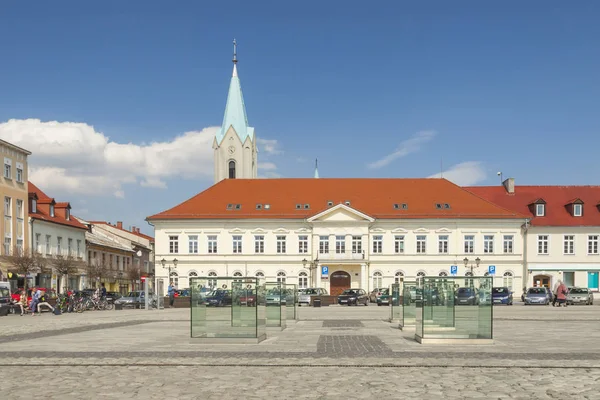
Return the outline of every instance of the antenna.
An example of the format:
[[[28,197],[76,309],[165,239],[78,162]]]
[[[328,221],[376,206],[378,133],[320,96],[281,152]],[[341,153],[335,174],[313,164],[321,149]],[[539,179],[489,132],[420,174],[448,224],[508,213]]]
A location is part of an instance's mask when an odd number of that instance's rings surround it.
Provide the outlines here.
[[[503,174],[500,170],[498,173],[497,171],[497,175],[500,177],[500,181],[502,184],[503,180]]]

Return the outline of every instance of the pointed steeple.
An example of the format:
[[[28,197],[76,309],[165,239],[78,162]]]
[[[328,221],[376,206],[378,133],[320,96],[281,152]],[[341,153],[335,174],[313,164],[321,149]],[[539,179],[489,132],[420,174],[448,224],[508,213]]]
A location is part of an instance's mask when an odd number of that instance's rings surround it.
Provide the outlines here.
[[[217,144],[220,145],[225,135],[231,126],[235,130],[242,143],[249,137],[251,141],[254,141],[254,128],[249,126],[240,82],[237,70],[237,43],[235,38],[233,42],[234,47],[233,64],[233,69],[222,126],[216,135]]]
[[[315,159],[315,167],[314,178],[317,179],[319,178],[318,167],[318,159]]]

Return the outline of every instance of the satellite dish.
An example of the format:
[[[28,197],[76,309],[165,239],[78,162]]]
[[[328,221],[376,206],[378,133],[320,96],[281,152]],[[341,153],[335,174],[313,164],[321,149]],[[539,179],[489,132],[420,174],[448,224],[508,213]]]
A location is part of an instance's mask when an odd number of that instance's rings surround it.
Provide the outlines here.
[[[139,258],[140,256],[141,258],[142,254],[141,250],[138,250],[136,254]]]

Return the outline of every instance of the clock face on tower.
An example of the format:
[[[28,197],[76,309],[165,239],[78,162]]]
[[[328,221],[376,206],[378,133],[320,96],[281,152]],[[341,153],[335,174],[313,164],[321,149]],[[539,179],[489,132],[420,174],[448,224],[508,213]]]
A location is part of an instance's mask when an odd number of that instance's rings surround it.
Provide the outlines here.
[[[235,147],[233,146],[229,146],[228,149],[229,154],[234,154],[235,150]]]

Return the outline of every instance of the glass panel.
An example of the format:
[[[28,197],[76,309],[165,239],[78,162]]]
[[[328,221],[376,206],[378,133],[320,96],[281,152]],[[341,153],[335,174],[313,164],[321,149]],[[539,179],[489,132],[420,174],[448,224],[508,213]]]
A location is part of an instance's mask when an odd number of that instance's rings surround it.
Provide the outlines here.
[[[286,320],[297,320],[297,285],[293,284],[284,284],[286,297],[285,298],[285,306],[287,315],[286,316]]]
[[[423,305],[422,298],[424,278],[420,278],[415,284],[413,293],[410,287],[408,291],[409,297],[409,302],[412,302],[414,298],[415,309],[414,322],[416,327],[415,329],[417,337],[423,337]],[[405,322],[407,321],[406,310],[405,312]],[[405,310],[409,307],[405,306]],[[411,296],[414,292],[414,297]]]
[[[393,321],[401,320],[402,316],[401,298],[400,293],[400,283],[395,283],[390,286],[391,299],[390,303],[391,305],[391,309],[390,320]]]
[[[492,293],[493,277],[427,277],[423,279],[423,283],[418,285],[417,291],[423,293],[423,302],[417,301],[417,326],[416,333],[418,337],[425,339],[492,339]]]
[[[257,278],[250,278],[212,277],[190,277],[191,305],[191,338],[258,338],[265,333],[264,306],[264,290],[259,286]]]
[[[281,327],[282,329],[286,327],[285,323],[286,319],[286,306],[285,302],[286,300],[285,293],[283,293],[285,284],[278,282],[265,282],[266,302],[266,327]]]
[[[417,300],[417,283],[414,281],[404,281],[402,284],[402,313],[401,326],[410,326],[415,325],[416,312]]]

